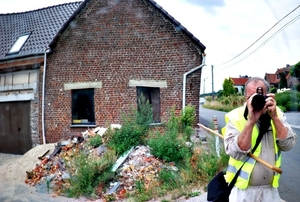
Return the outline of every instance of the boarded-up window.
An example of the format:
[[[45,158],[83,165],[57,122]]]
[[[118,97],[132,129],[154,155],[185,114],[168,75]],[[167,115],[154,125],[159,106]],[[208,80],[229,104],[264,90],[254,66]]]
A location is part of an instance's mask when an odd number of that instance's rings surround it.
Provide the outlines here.
[[[154,123],[159,123],[161,122],[160,117],[160,90],[159,88],[145,87],[137,87],[137,95],[139,98],[142,94],[145,98],[145,101],[149,101],[150,105],[151,104],[153,111],[153,119]]]
[[[75,125],[95,125],[94,101],[94,89],[75,89],[77,90],[72,90],[72,124]]]

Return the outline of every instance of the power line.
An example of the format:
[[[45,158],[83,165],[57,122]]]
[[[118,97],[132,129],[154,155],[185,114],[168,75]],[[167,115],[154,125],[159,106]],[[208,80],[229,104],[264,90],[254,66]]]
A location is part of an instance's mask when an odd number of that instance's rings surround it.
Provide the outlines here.
[[[290,12],[282,18],[269,29],[261,36],[248,47],[243,51],[239,54],[231,59],[225,62],[218,65],[214,65],[217,66],[222,66],[230,62],[235,59],[241,55],[249,49],[255,44],[270,31],[278,24],[284,19],[300,7],[300,5],[299,5]]]
[[[278,34],[282,31],[287,27],[299,19],[300,19],[300,14],[294,18],[287,23],[273,34],[259,46],[243,58],[234,63],[224,67],[225,68],[221,68],[224,69],[237,64],[245,59],[254,53],[262,47]]]

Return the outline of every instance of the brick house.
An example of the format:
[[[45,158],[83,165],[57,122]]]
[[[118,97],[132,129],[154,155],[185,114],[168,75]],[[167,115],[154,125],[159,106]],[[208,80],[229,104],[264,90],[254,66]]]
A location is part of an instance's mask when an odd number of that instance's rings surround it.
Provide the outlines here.
[[[236,91],[242,95],[244,95],[244,93],[245,85],[249,78],[248,76],[241,76],[237,78],[231,78],[233,82],[233,86],[238,90]]]
[[[133,107],[138,108],[137,98],[142,94],[149,100],[153,108],[153,123],[161,123],[168,120],[170,109],[174,106],[177,114],[188,104],[194,105],[199,111],[200,84],[201,72],[205,62],[205,46],[161,7],[152,0],[115,1],[111,0],[87,0],[83,1],[59,5],[22,13],[0,14],[0,26],[4,28],[0,30],[1,43],[0,48],[0,107],[1,121],[5,126],[1,133],[0,152],[13,153],[24,153],[37,144],[56,142],[62,139],[66,139],[87,129],[98,126],[105,127],[112,123],[121,123],[121,113],[126,113]]]
[[[280,82],[281,74],[284,74],[286,77],[287,82],[287,86],[288,88],[292,88],[294,86],[299,85],[299,82],[296,77],[291,76],[290,71],[291,67],[288,63],[285,67],[277,69],[275,73],[265,73],[265,80],[269,82],[271,88],[273,87],[277,89],[281,89]]]

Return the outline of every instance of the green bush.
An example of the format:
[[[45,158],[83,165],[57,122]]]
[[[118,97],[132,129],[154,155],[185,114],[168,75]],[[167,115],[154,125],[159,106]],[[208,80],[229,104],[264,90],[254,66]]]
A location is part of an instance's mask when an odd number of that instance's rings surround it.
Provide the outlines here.
[[[101,159],[97,159],[93,157],[89,157],[85,152],[81,152],[79,155],[75,156],[68,169],[72,173],[70,180],[70,186],[62,190],[65,193],[70,197],[74,197],[78,198],[80,196],[85,196],[89,198],[93,197],[95,194],[95,188],[101,183],[105,184],[111,180],[113,174],[110,170],[112,164],[117,158],[110,152],[106,152]],[[74,174],[72,168],[76,168],[76,172]]]
[[[287,103],[286,107],[288,111],[298,111],[299,105],[297,102],[291,102],[291,101]]]
[[[193,126],[195,125],[196,116],[195,113],[195,106],[189,105],[188,104],[181,112],[181,114],[179,118],[180,124],[180,132],[183,133],[186,141],[190,141],[190,138],[191,136],[194,132]]]
[[[100,135],[96,134],[94,137],[90,137],[89,140],[89,141],[88,145],[94,148],[99,147],[101,144],[102,146],[102,139]]]
[[[298,92],[294,90],[290,91],[286,91],[281,93],[276,93],[275,95],[275,99],[277,103],[277,106],[281,106],[287,110],[285,111],[299,111],[299,107],[298,106],[300,102],[300,92]]]
[[[158,178],[161,185],[162,185],[162,189],[169,190],[173,190],[180,187],[182,184],[182,180],[179,172],[173,171],[166,168],[163,168],[159,173],[159,174]]]
[[[122,114],[122,122],[123,124],[121,128],[114,131],[109,130],[109,139],[107,143],[109,147],[110,147],[116,151],[117,155],[121,155],[132,147],[139,145],[142,141],[142,136],[148,131],[150,123],[152,122],[152,108],[148,101],[147,103],[142,95],[138,101],[139,103],[139,109],[133,109],[127,114]]]
[[[134,111],[136,123],[137,124],[143,127],[143,130],[147,131],[150,125],[153,121],[153,109],[151,105],[148,100],[146,102],[146,100],[143,94],[138,98],[138,110],[131,109]]]
[[[156,133],[156,137],[153,138],[148,140],[148,144],[151,150],[151,153],[155,156],[167,162],[173,162],[178,163],[182,162],[182,160],[190,158],[190,157],[192,153],[192,149],[186,145],[186,138],[182,137],[183,134],[180,135],[180,130],[179,123],[180,117],[175,117],[174,107],[171,112],[171,116],[167,124],[167,128],[164,135],[163,133],[163,135],[158,132]]]
[[[275,88],[271,88],[270,92],[275,94],[276,92],[277,94],[277,89]]]
[[[108,146],[116,151],[117,155],[121,155],[132,147],[136,146],[140,144],[141,138],[144,133],[143,127],[140,126],[135,123],[131,123],[129,122],[125,124],[119,129],[115,129],[115,130],[112,134],[108,142]]]
[[[178,138],[175,134],[171,134],[169,133],[162,135],[158,133],[157,138],[155,139],[149,139],[148,144],[151,149],[151,153],[155,156],[167,162],[172,162],[179,163],[183,160],[191,156],[191,148],[188,147],[183,140]]]

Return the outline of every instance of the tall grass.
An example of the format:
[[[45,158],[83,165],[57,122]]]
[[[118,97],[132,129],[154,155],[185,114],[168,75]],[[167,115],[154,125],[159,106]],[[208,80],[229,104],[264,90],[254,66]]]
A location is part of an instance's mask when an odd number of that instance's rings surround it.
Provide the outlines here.
[[[223,96],[212,101],[208,101],[212,99],[211,98],[207,98],[208,102],[205,102],[203,106],[206,108],[217,110],[221,111],[228,112],[238,107],[243,105],[245,101],[246,101],[244,96],[239,96],[233,95],[227,97]]]

